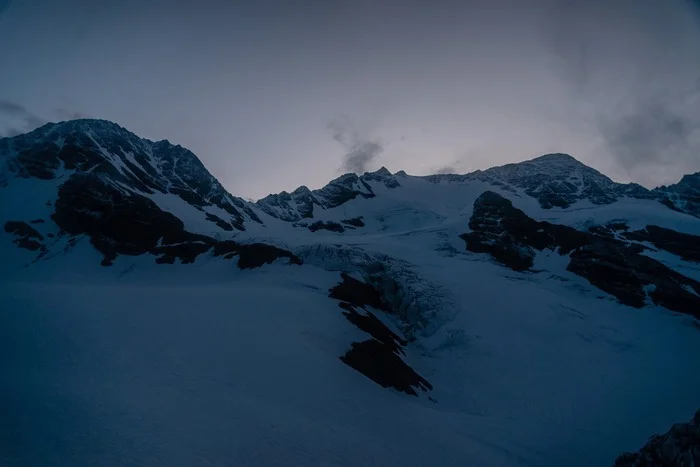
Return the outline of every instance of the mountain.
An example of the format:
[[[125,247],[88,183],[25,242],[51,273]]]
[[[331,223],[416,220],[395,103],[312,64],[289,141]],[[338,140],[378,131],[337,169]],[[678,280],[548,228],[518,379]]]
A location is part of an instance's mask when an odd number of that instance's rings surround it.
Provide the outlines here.
[[[372,198],[376,195],[369,182],[377,182],[388,188],[395,188],[401,185],[396,179],[384,166],[383,167],[377,171],[360,176],[350,173],[337,178],[321,189],[311,191],[305,186],[300,187],[290,194],[286,192],[269,195],[256,203],[259,208],[271,216],[287,221],[296,221],[308,218],[313,218],[315,212],[334,208],[358,197],[365,198]]]
[[[661,465],[679,465],[696,455],[687,426],[646,443],[648,436],[689,417],[700,405],[700,321],[700,228],[697,174],[685,176],[678,184],[649,190],[634,184],[619,184],[568,155],[556,154],[463,175],[414,176],[386,170],[341,176],[320,189],[299,188],[250,202],[229,194],[190,151],[165,141],[152,143],[107,120],[78,120],[47,125],[24,135],[0,139],[0,353],[8,378],[0,385],[3,419],[10,421],[0,444],[0,465],[105,465],[464,465],[514,466]]]

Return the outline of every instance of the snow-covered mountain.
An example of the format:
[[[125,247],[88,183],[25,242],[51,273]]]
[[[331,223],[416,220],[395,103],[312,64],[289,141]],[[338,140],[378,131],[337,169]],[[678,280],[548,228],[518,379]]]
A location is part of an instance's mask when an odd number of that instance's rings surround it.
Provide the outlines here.
[[[635,184],[619,184],[567,155],[557,154],[464,175],[413,176],[384,169],[361,175],[345,174],[317,191],[302,187],[251,203],[229,194],[190,151],[165,141],[151,143],[106,120],[79,120],[47,125],[22,136],[0,139],[0,321],[0,354],[8,376],[0,385],[3,418],[10,421],[0,444],[0,465],[398,465],[569,466],[612,465],[620,453],[640,449],[652,433],[662,432],[700,408],[700,338],[700,174],[688,175],[676,185],[649,190]],[[693,453],[674,440],[674,459],[691,458]],[[622,466],[660,448],[655,444],[641,454],[620,457]]]

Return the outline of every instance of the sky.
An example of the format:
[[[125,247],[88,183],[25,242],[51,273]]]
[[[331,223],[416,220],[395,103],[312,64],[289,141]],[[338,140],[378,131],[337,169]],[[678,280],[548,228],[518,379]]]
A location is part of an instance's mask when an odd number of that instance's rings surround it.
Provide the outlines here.
[[[46,122],[86,117],[109,119],[150,140],[166,139],[191,149],[232,194],[255,199],[303,185],[316,189],[344,172],[374,170],[382,166],[414,174],[461,173],[531,158],[550,152],[566,152],[620,182],[635,181],[649,187],[677,182],[683,174],[700,171],[700,5],[690,0],[357,0],[351,2],[310,0],[225,1],[221,0],[0,0],[0,134],[6,136],[30,130]]]

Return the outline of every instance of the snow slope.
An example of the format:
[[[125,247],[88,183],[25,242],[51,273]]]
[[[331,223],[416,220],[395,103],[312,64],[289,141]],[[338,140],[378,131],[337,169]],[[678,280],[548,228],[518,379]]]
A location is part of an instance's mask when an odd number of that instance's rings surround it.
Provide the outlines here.
[[[567,207],[545,207],[527,188],[475,177],[419,177],[382,172],[344,178],[329,189],[314,191],[311,216],[304,217],[294,196],[267,199],[268,206],[246,205],[260,220],[245,219],[243,231],[202,231],[201,210],[173,192],[140,193],[181,220],[187,232],[234,239],[239,243],[263,242],[285,248],[304,261],[300,266],[281,259],[257,268],[240,270],[233,260],[206,250],[190,264],[156,264],[151,254],[117,254],[111,266],[99,266],[103,256],[91,243],[92,231],[68,236],[50,219],[62,178],[8,177],[0,191],[0,221],[24,221],[41,234],[46,253],[16,247],[17,235],[0,229],[0,357],[6,377],[0,380],[0,465],[103,466],[130,465],[464,466],[574,466],[611,465],[620,453],[638,449],[652,433],[666,431],[673,422],[687,419],[700,405],[700,358],[700,326],[697,320],[649,303],[642,308],[628,307],[567,268],[568,257],[548,250],[537,251],[534,268],[518,273],[495,262],[488,254],[468,252],[460,235],[468,231],[476,200],[487,190],[502,194],[534,219],[585,229],[613,222],[627,224],[632,231],[652,225],[700,236],[700,219],[668,208],[655,200],[618,195],[614,201],[597,204],[588,199],[575,200]],[[373,285],[389,304],[390,313],[367,308],[389,329],[408,340],[401,358],[433,387],[414,396],[378,384],[339,360],[354,344],[371,336],[351,322],[328,292],[341,281],[341,271]],[[648,244],[644,253],[692,279],[700,280],[698,264]],[[308,228],[317,222],[343,226],[343,231]]]

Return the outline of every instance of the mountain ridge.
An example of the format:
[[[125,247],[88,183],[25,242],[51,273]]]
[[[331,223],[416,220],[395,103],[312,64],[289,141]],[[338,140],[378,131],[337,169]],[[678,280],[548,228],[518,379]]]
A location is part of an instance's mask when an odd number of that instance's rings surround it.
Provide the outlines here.
[[[111,122],[83,120],[43,126],[38,132],[0,140],[0,293],[5,301],[0,318],[0,345],[13,378],[0,388],[17,426],[39,428],[13,434],[24,449],[9,453],[9,465],[42,465],[41,455],[59,465],[121,464],[125,446],[141,446],[130,455],[136,464],[195,465],[204,458],[255,465],[289,465],[290,459],[344,465],[448,465],[456,462],[511,467],[612,465],[618,454],[641,447],[650,433],[663,431],[700,407],[700,362],[686,356],[700,353],[697,331],[700,320],[700,225],[695,196],[699,174],[689,174],[672,186],[650,190],[631,184],[620,184],[561,152],[464,175],[415,176],[386,170],[339,176],[320,189],[299,188],[251,202],[232,196],[189,150],[169,142],[144,140]],[[687,456],[684,442],[675,442],[673,457]]]

